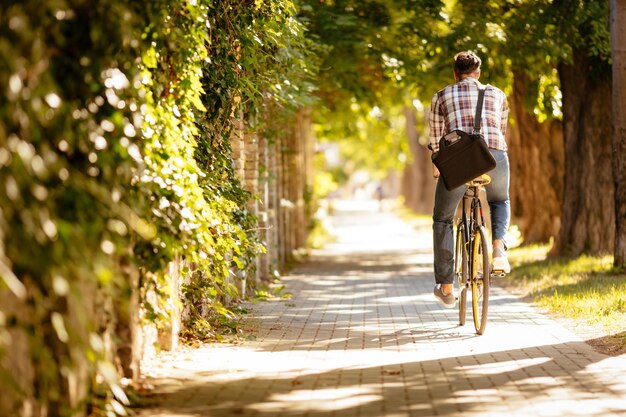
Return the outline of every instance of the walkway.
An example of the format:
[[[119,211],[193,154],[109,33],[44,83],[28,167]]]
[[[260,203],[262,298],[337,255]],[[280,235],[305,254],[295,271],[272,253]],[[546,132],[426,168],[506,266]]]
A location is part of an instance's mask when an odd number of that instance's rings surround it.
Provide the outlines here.
[[[245,324],[257,338],[238,345],[214,345],[165,356],[149,371],[154,379],[153,407],[140,412],[140,416],[192,416],[343,417],[372,416],[398,417],[419,416],[626,416],[626,357],[609,358],[594,351],[579,338],[527,304],[499,288],[493,288],[490,318],[485,336],[475,336],[470,315],[464,328],[457,326],[457,310],[442,310],[432,299],[431,229],[429,223],[415,231],[389,212],[377,213],[375,207],[342,203],[333,221],[339,239],[283,281],[294,298],[254,304]]]

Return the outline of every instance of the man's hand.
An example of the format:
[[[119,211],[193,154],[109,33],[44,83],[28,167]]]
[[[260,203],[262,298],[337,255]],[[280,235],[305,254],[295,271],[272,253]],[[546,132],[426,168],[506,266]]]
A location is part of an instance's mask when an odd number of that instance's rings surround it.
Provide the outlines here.
[[[440,173],[437,167],[433,164],[432,163],[433,176],[434,178],[438,178],[440,175]]]

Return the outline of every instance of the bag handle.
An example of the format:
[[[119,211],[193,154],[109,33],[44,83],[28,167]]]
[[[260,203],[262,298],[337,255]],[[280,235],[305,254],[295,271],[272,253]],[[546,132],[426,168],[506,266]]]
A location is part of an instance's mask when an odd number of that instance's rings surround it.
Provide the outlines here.
[[[475,116],[474,121],[474,133],[480,133],[481,129],[481,125],[482,111],[486,87],[482,87],[484,88],[479,88],[479,92],[478,99]]]

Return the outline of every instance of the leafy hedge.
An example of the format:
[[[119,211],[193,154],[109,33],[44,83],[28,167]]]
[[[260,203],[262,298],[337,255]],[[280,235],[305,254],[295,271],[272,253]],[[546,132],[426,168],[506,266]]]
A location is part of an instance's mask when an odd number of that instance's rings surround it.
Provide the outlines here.
[[[1,369],[2,386],[13,386],[18,397],[31,395],[52,415],[67,415],[87,407],[81,395],[73,394],[69,372],[86,364],[88,379],[103,386],[107,413],[113,413],[125,399],[103,341],[107,323],[102,317],[112,299],[127,298],[131,290],[129,270],[141,270],[141,292],[167,287],[166,264],[179,255],[198,270],[187,292],[189,305],[206,302],[218,313],[226,313],[219,300],[236,290],[225,283],[234,266],[245,271],[263,248],[254,233],[255,218],[244,209],[250,197],[234,175],[230,141],[238,114],[246,115],[248,125],[257,127],[266,103],[298,105],[309,99],[312,54],[293,15],[292,1],[128,0],[4,1],[0,7],[0,147],[0,290],[16,301],[17,308],[0,307],[0,349],[7,349],[18,332],[27,336],[36,387],[31,393],[23,392],[9,372]],[[155,321],[168,305],[165,300],[145,305]]]

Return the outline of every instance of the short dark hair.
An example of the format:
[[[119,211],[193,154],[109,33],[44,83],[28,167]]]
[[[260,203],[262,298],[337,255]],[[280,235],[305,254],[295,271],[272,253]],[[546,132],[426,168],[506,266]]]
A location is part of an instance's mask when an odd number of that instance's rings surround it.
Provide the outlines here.
[[[464,51],[456,54],[454,58],[455,61],[454,68],[455,73],[459,75],[471,74],[480,68],[481,64],[481,59],[477,55],[470,51]]]

